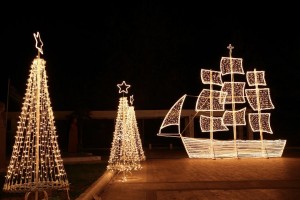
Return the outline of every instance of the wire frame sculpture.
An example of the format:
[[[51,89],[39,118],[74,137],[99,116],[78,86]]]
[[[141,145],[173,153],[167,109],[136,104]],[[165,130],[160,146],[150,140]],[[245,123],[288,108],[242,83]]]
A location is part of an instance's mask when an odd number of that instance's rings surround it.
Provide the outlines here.
[[[57,138],[54,116],[51,104],[47,81],[46,66],[46,61],[39,55],[44,53],[42,49],[43,44],[39,32],[34,35],[38,51],[38,55],[34,59],[31,65],[29,77],[27,81],[27,86],[23,104],[19,119],[11,158],[8,166],[3,189],[6,192],[11,192],[15,193],[22,192],[26,193],[24,199],[28,199],[33,192],[36,200],[38,199],[39,193],[43,193],[44,199],[48,199],[47,190],[66,190],[68,198],[69,184],[61,156]]]

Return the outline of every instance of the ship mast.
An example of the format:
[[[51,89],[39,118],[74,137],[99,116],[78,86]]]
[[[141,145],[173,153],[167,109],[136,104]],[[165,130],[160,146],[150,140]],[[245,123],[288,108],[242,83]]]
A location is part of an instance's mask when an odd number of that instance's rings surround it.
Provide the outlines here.
[[[260,135],[261,145],[262,157],[264,154],[264,150],[267,156],[268,159],[267,151],[264,144],[263,135],[262,121],[261,116],[261,115],[260,98],[258,84],[256,83],[258,83],[257,79],[256,70],[254,67],[254,71],[255,87],[255,91],[257,99],[257,103],[258,117],[258,122]]]
[[[221,131],[227,131],[228,129],[223,122],[223,117],[214,117],[214,111],[224,111],[225,100],[227,93],[218,90],[214,90],[212,85],[217,85],[222,86],[223,84],[221,77],[221,72],[217,71],[209,70],[205,69],[201,69],[201,79],[203,84],[209,84],[209,89],[203,89],[199,95],[196,103],[195,112],[204,111],[208,111],[210,116],[204,115],[200,115],[200,119],[199,119],[201,131],[204,132],[209,132],[210,137],[209,141],[210,143],[209,148],[210,156],[213,160],[217,156],[214,148],[215,143],[214,138],[214,132]]]
[[[210,117],[211,115],[210,122],[210,139],[211,151],[211,155],[214,160],[215,158],[213,144],[213,134],[214,130],[213,125],[213,86],[212,82],[213,80],[212,75],[212,71],[210,71]]]
[[[236,141],[236,122],[235,109],[235,105],[234,88],[234,84],[231,84],[231,90],[232,92],[231,91],[232,106],[233,116],[232,114],[233,120],[233,130],[234,144],[234,148],[236,153],[236,157],[238,157],[238,153]],[[230,43],[228,47],[227,47],[229,50],[230,67],[230,69],[231,83],[234,83],[233,65],[232,60],[232,49],[234,49],[234,48]]]

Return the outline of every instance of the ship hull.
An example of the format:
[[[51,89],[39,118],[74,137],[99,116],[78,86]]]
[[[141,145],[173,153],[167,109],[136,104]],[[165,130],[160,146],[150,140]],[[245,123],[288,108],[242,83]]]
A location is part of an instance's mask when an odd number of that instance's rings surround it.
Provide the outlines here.
[[[263,142],[260,140],[236,140],[236,142],[233,140],[213,140],[202,138],[195,138],[185,137],[181,136],[182,141],[189,158],[209,158],[213,159],[220,158],[271,158],[282,157],[283,152],[286,144],[286,140],[263,140]]]

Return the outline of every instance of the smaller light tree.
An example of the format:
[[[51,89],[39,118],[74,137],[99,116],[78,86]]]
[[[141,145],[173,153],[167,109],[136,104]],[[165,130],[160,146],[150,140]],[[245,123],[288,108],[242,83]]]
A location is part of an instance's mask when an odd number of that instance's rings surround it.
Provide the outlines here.
[[[107,169],[119,172],[123,172],[123,181],[126,181],[126,174],[133,170],[137,170],[141,168],[140,161],[135,138],[132,125],[130,120],[127,119],[131,118],[130,116],[128,102],[127,97],[124,97],[124,93],[128,93],[128,89],[131,85],[127,85],[125,81],[123,81],[122,84],[118,84],[119,89],[119,93],[122,93],[123,95],[119,100],[117,115],[111,150],[109,159]]]
[[[134,99],[132,94],[130,97],[130,104],[128,114],[129,115],[128,119],[129,123],[128,123],[131,127],[133,135],[134,135],[134,139],[136,143],[137,154],[138,154],[140,161],[142,161],[146,160],[145,154],[144,153],[142,144],[139,132],[136,116],[133,104]]]

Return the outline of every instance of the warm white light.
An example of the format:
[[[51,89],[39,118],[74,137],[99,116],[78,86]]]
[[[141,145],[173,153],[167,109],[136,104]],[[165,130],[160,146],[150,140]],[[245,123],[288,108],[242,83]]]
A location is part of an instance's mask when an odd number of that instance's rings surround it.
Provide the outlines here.
[[[134,109],[133,102],[133,94],[130,98],[130,102],[131,106],[128,105],[127,97],[120,97],[118,108],[114,134],[108,162],[107,170],[110,170],[119,172],[123,172],[124,176],[122,181],[126,181],[126,174],[133,170],[137,170],[141,169],[140,161],[144,160],[146,159],[144,153],[138,129],[137,122]],[[121,84],[117,84],[121,91]],[[127,88],[129,86],[125,84]]]
[[[133,101],[134,101],[133,95],[131,95],[130,98],[130,105],[133,105]]]
[[[233,111],[225,110],[225,111],[223,115],[224,124],[228,126],[241,125],[246,125],[245,115],[246,109],[247,108],[243,108],[243,109]]]
[[[39,32],[35,33],[34,32],[34,37],[36,42],[35,46],[42,55],[43,53],[43,48],[42,50],[43,44],[43,43],[41,39],[40,34]]]
[[[269,88],[259,88],[259,86],[266,86],[266,82],[264,77],[266,72],[262,71],[256,71],[256,69],[253,69],[255,70],[248,73],[247,74],[247,81],[250,87],[251,86],[255,86],[255,89],[246,89],[246,96],[249,103],[251,107],[254,111],[257,111],[257,113],[250,113],[249,116],[249,121],[251,128],[253,132],[260,132],[260,137],[263,137],[262,133],[265,132],[272,134],[273,133],[271,129],[270,122],[270,113],[262,113],[263,110],[267,110],[274,109],[274,106],[271,100],[270,96],[270,92]]]
[[[203,84],[210,84],[222,86],[223,84],[222,79],[221,75],[222,76],[221,72],[212,70],[202,69],[201,68],[200,76],[201,74],[201,79]]]
[[[213,140],[211,145],[211,139],[184,137],[182,136],[181,138],[184,145],[189,158],[236,158],[235,142],[236,143],[238,155],[239,158],[265,158],[263,157],[275,158],[282,157],[283,151],[286,144],[286,140],[263,140],[263,143],[266,150],[262,150],[262,144],[261,140],[236,140],[234,143],[234,140]],[[213,148],[213,154],[211,153]]]
[[[228,93],[215,90],[203,89],[200,94],[199,94],[197,99],[195,111],[211,111],[209,110],[216,111],[224,111],[225,107],[224,108],[225,99]]]
[[[183,95],[172,107],[168,112],[165,117],[162,123],[158,134],[164,134],[161,131],[163,128],[174,125],[178,126],[178,133],[176,133],[176,135],[180,134],[180,118],[183,104],[185,99],[187,95]]]
[[[132,86],[125,83],[127,82],[123,81],[121,84],[117,84],[117,85],[119,88],[119,93],[126,93],[127,95],[128,91],[128,87],[129,88]]]
[[[212,132],[223,131],[227,131],[229,130],[225,125],[222,117],[210,117],[202,115],[200,117],[200,127],[202,132],[207,132],[214,131]]]
[[[270,122],[270,118],[271,114],[269,113],[261,113],[260,115],[257,113],[249,113],[249,120],[251,128],[253,132],[259,132],[261,131],[266,132],[271,134],[274,132],[271,129]]]
[[[198,96],[196,103],[195,112],[205,111],[209,111],[208,116],[204,115],[200,115],[199,124],[200,122],[200,127],[202,132],[210,132],[210,154],[212,158],[215,158],[214,153],[214,132],[230,130],[224,125],[222,117],[215,117],[214,114],[215,111],[224,111],[225,107],[225,99],[227,95],[227,92],[223,92],[218,90],[214,90],[214,85],[223,86],[222,75],[220,71],[216,71],[204,69],[201,69],[201,79],[203,84],[209,84],[209,89],[203,89]],[[192,146],[192,145],[185,142],[186,146]]]
[[[238,74],[244,74],[243,65],[243,60],[240,58],[234,58],[226,57],[222,57],[220,64],[221,68],[222,75],[231,74],[231,73]],[[231,68],[231,64],[232,66],[232,71]]]
[[[245,90],[247,99],[252,109],[256,111],[259,109],[262,110],[266,110],[273,109],[274,107],[270,97],[270,92],[269,88],[261,88],[257,89],[247,89]],[[259,100],[259,104],[258,106],[258,102]]]
[[[136,117],[135,113],[134,106],[129,106],[128,115],[128,126],[129,126],[128,130],[131,131],[134,137],[133,138],[133,146],[135,146],[137,153],[139,162],[140,161],[142,161],[146,159],[144,153],[140,136],[138,126]]]
[[[244,74],[243,65],[243,59],[241,58],[234,58],[230,55],[232,55],[232,51],[234,48],[230,43],[228,47],[227,47],[229,50],[229,57],[222,57],[220,63],[220,68],[222,75],[233,74]]]
[[[265,72],[263,71],[247,71],[246,76],[247,82],[249,86],[256,86],[254,85],[266,86],[265,76]]]
[[[245,86],[245,82],[224,82],[224,83],[221,89],[222,92],[226,92],[227,94],[225,101],[225,104],[232,104],[233,102],[236,103],[245,103],[244,92]]]
[[[263,140],[263,132],[272,133],[270,122],[271,113],[262,113],[263,110],[271,109],[275,108],[271,100],[269,88],[258,88],[258,86],[265,86],[266,82],[264,76],[264,71],[250,71],[246,73],[247,82],[249,86],[255,86],[255,89],[245,89],[246,82],[235,81],[235,74],[239,74],[244,75],[243,62],[242,58],[232,58],[232,52],[233,46],[229,45],[229,57],[222,57],[220,62],[221,76],[218,71],[214,71],[205,69],[201,69],[201,79],[204,84],[209,84],[211,88],[202,90],[198,96],[195,109],[196,112],[206,112],[206,114],[201,114],[199,119],[200,127],[202,132],[210,132],[210,138],[196,138],[186,137],[181,134],[180,123],[182,108],[184,102],[187,95],[183,95],[172,107],[167,114],[164,119],[159,130],[158,136],[172,137],[176,136],[181,138],[189,158],[254,158],[277,157],[281,157],[286,144],[286,140]],[[260,140],[241,140],[237,139],[237,126],[245,126],[247,123],[245,118],[246,114],[246,107],[236,109],[236,104],[245,104],[247,99],[248,102],[255,113],[248,113],[250,126],[253,132],[260,132]],[[228,126],[232,126],[233,134],[233,140],[215,140],[213,133],[219,131],[228,131]],[[162,133],[163,129],[169,126],[178,126],[178,133]],[[224,111],[223,116],[219,117],[214,116],[214,111]],[[229,74],[230,81],[222,82],[222,77]],[[213,85],[217,85],[222,86],[220,90],[213,89]],[[230,104],[227,109],[226,104]],[[245,99],[244,92],[247,98]],[[185,126],[184,130],[188,129]]]
[[[69,187],[69,184],[61,156],[57,138],[54,116],[51,105],[47,82],[46,65],[46,61],[38,56],[33,61],[31,65],[26,91],[19,119],[11,158],[8,167],[3,190],[7,192],[28,192],[25,196],[30,194],[31,192],[44,191],[55,189],[59,190],[63,189],[68,191]],[[42,54],[42,42],[38,33],[34,35],[36,40],[38,38],[41,45],[38,49]]]

